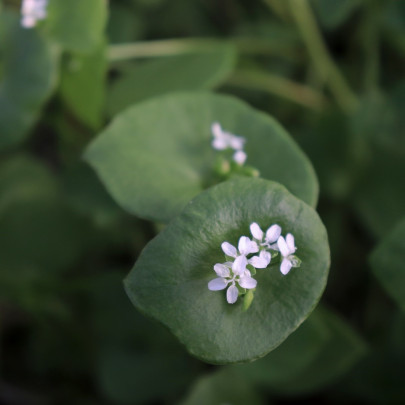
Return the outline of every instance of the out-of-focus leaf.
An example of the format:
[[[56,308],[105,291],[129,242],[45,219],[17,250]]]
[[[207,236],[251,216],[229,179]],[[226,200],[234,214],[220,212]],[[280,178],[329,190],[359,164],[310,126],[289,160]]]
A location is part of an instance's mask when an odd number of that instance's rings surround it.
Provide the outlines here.
[[[89,282],[89,290],[85,295],[91,297],[91,324],[98,337],[96,346],[97,360],[96,374],[100,391],[109,399],[119,403],[138,404],[163,398],[167,399],[182,390],[191,382],[199,368],[198,363],[188,356],[172,335],[160,325],[152,322],[139,314],[134,310],[123,289],[121,272],[113,271],[99,275]]]
[[[405,159],[403,155],[385,151],[381,149],[377,149],[370,164],[369,168],[356,188],[353,200],[354,207],[360,217],[376,237],[383,237],[395,226],[405,213],[405,189],[404,185]]]
[[[140,38],[146,24],[146,22],[141,13],[134,11],[132,7],[126,3],[110,2],[109,9],[109,16],[107,30],[107,35],[110,44],[119,43],[130,43]]]
[[[55,178],[47,168],[43,166],[40,162],[29,156],[24,154],[20,154],[3,160],[0,164],[0,214],[4,208],[11,205],[16,202],[28,200],[43,199],[56,199],[60,190]]]
[[[42,108],[52,93],[56,84],[57,68],[57,52],[45,38],[36,30],[29,30],[21,28],[17,15],[6,12],[0,14],[0,25],[5,27],[5,37],[1,42],[0,56],[2,60],[3,69],[0,85],[0,149],[16,145],[26,137],[38,119]]]
[[[40,162],[23,155],[7,159],[0,167],[0,267],[5,270],[26,269],[39,269],[40,272],[60,270],[69,268],[79,256],[82,248],[83,227],[87,227],[78,216],[71,211],[64,202],[55,177]]]
[[[104,351],[99,359],[98,368],[98,384],[101,390],[106,397],[115,403],[124,404],[142,404],[163,398],[166,400],[186,387],[191,381],[194,373],[190,369],[189,359],[184,355],[165,353],[149,353],[121,347],[116,348]]]
[[[1,213],[0,218],[0,267],[4,269],[29,268],[34,267],[42,270],[51,270],[68,269],[77,260],[83,246],[82,242],[85,237],[82,233],[82,226],[79,218],[60,202],[35,199],[31,200],[21,201],[10,206]]]
[[[395,313],[392,312],[384,318],[390,320],[384,324],[382,333],[386,337],[373,346],[373,351],[350,372],[345,377],[333,390],[332,394],[339,402],[339,395],[345,393],[351,397],[357,403],[374,403],[383,405],[388,404],[400,404],[405,403],[405,393],[403,376],[405,375],[405,347],[403,343],[405,339],[405,317],[403,312],[399,310]]]
[[[342,24],[358,9],[362,2],[362,0],[313,0],[312,2],[323,26],[326,28],[332,29],[336,28]]]
[[[53,0],[48,3],[47,12],[47,17],[42,24],[44,32],[64,49],[74,52],[91,53],[99,46],[102,41],[108,13],[108,4],[107,0]]]
[[[307,372],[312,363],[320,353],[323,347],[330,338],[331,340],[330,332],[318,314],[318,310],[315,310],[307,320],[277,348],[265,357],[252,363],[233,366],[237,372],[241,374],[247,380],[253,383],[263,386],[276,386],[279,384],[287,383],[303,373]]]
[[[63,99],[74,114],[85,124],[92,128],[96,129],[101,125],[104,105],[107,66],[105,56],[105,45],[99,46],[96,51],[90,54],[83,55],[77,54],[66,55],[63,65],[60,91]]]
[[[332,312],[323,308],[318,308],[317,313],[328,330],[329,334],[329,338],[321,345],[321,349],[311,363],[291,380],[285,382],[272,385],[271,389],[275,392],[290,396],[299,395],[319,390],[334,382],[340,378],[352,368],[365,354],[367,350],[366,344],[360,336],[347,324],[342,319]]]
[[[133,107],[118,116],[113,122],[87,149],[85,159],[92,165],[115,200],[126,210],[141,217],[166,222],[179,213],[187,202],[205,188],[211,180],[219,153],[211,147],[212,138],[211,126],[217,120],[225,130],[246,137],[247,164],[258,169],[262,177],[280,182],[288,188],[291,192],[311,205],[316,205],[318,190],[316,177],[310,162],[280,125],[272,118],[251,108],[242,102],[230,97],[197,92],[198,93],[177,93],[156,98]]]
[[[267,400],[265,403],[262,399],[249,383],[239,375],[234,373],[231,369],[227,368],[199,378],[196,383],[192,386],[191,390],[185,399],[179,405],[205,405],[203,404],[218,405],[228,404],[237,405],[251,405],[270,404]]]
[[[84,163],[80,163],[67,170],[64,176],[64,184],[66,189],[67,201],[79,212],[84,215],[91,217],[95,224],[102,226],[111,224],[124,214],[124,213],[118,206],[106,191],[93,171]]]
[[[120,77],[113,82],[108,99],[108,111],[111,117],[130,105],[158,95],[165,94],[171,91],[201,90],[214,88],[224,81],[234,68],[236,53],[234,46],[230,44],[214,45],[209,49],[193,54],[165,57],[139,63],[125,70]]]
[[[372,253],[370,257],[370,262],[373,272],[389,295],[394,299],[402,310],[405,311],[405,224],[405,217],[395,227],[382,241]],[[405,215],[405,205],[403,210]]]
[[[207,362],[218,364],[227,364],[254,360],[263,356],[275,348],[307,318],[322,294],[326,281],[329,264],[329,251],[326,232],[316,212],[277,183],[261,179],[246,179],[240,178],[221,183],[203,192],[190,202],[179,216],[174,219],[143,251],[124,283],[131,300],[138,309],[166,325],[188,349],[191,354]],[[257,286],[253,303],[248,310],[244,312],[242,299],[232,306],[226,302],[225,291],[210,291],[207,287],[208,282],[215,278],[214,264],[224,262],[224,255],[221,249],[222,242],[227,241],[236,246],[240,236],[250,234],[249,225],[256,221],[265,229],[275,222],[282,227],[284,233],[291,232],[295,238],[302,263],[300,268],[294,269],[286,276],[282,275],[276,262],[268,268],[257,272]]]
[[[368,149],[364,138],[352,132],[346,116],[340,112],[335,110],[331,110],[324,113],[311,127],[311,128],[300,133],[297,139],[300,145],[308,155],[317,172],[323,193],[329,195],[334,199],[341,200],[347,198],[364,170],[368,157]]]

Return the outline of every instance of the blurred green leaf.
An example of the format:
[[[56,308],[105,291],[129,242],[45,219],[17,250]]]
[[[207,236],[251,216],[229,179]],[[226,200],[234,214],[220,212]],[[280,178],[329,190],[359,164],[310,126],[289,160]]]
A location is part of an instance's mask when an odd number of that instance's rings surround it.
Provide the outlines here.
[[[120,77],[113,82],[108,99],[108,112],[112,117],[132,104],[145,100],[154,96],[165,94],[174,91],[198,90],[215,88],[227,78],[235,66],[236,52],[235,47],[230,44],[212,46],[209,50],[197,52],[193,54],[165,57],[139,63],[125,69]]]
[[[312,2],[319,18],[322,24],[325,28],[332,29],[336,28],[346,22],[359,7],[362,3],[362,0],[313,0]]]
[[[106,25],[108,13],[108,2],[105,0],[68,0],[53,0],[49,2],[47,9],[47,17],[42,24],[43,31],[64,49],[74,52],[91,53],[99,46],[103,39],[105,25]]]
[[[165,222],[181,211],[185,204],[207,186],[211,178],[218,153],[211,146],[211,124],[216,121],[220,122],[225,130],[244,136],[246,140],[247,164],[259,170],[262,177],[280,182],[296,195],[311,205],[316,205],[318,186],[313,168],[306,157],[280,125],[272,118],[251,108],[242,102],[233,98],[205,93],[178,93],[153,99],[133,107],[118,116],[113,122],[87,149],[85,159],[92,165],[115,200],[126,210],[141,217]]]
[[[245,379],[234,373],[228,368],[227,368],[199,378],[192,387],[190,392],[184,400],[180,402],[180,405],[206,405],[204,404],[217,405],[231,404],[234,405],[251,405],[270,404],[268,401],[264,402],[253,388]]]
[[[40,199],[56,199],[60,189],[56,179],[49,170],[37,160],[25,154],[19,154],[7,158],[0,162],[0,213],[7,207],[14,203],[22,201]]]
[[[45,38],[36,30],[32,29],[28,30],[20,27],[20,23],[17,15],[4,11],[0,16],[0,25],[5,32],[5,37],[1,42],[0,56],[2,60],[3,69],[0,85],[0,149],[11,147],[22,141],[28,134],[38,119],[44,105],[54,90],[57,74],[57,52]]]
[[[385,151],[380,148],[375,148],[374,155],[369,165],[369,169],[365,173],[356,188],[353,198],[354,207],[359,217],[371,231],[374,236],[379,237],[385,236],[398,222],[404,214],[405,200],[404,174],[405,172],[405,160],[403,155]]]
[[[172,331],[194,356],[211,363],[222,364],[250,361],[263,356],[276,347],[305,320],[316,304],[325,286],[329,263],[329,252],[326,231],[314,210],[293,196],[283,187],[276,183],[260,179],[235,179],[217,185],[202,193],[189,203],[181,214],[177,217],[145,248],[125,282],[127,292],[135,306],[144,313],[162,322]],[[213,270],[214,264],[225,261],[220,244],[226,240],[235,245],[241,235],[249,235],[249,225],[256,220],[264,229],[274,223],[280,224],[285,232],[291,232],[295,236],[302,265],[286,276],[281,275],[277,263],[257,273],[258,285],[253,303],[247,311],[243,311],[242,299],[233,305],[227,303],[224,291],[216,292],[208,290],[207,283],[216,276]]]
[[[196,374],[197,368],[197,363],[185,353],[174,337],[160,325],[147,319],[134,310],[123,289],[121,272],[111,271],[91,278],[88,283],[89,290],[86,295],[91,297],[91,323],[94,333],[98,336],[96,346],[97,363],[95,372],[100,391],[110,400],[119,403],[137,404],[162,398],[166,399],[184,389],[192,380]]]
[[[107,398],[115,403],[126,404],[143,404],[155,400],[162,399],[166,400],[183,389],[190,383],[194,374],[190,367],[189,361],[186,356],[180,356],[176,354],[148,353],[143,352],[121,347],[104,351],[99,359],[98,370],[98,385]]]
[[[339,379],[346,373],[366,354],[367,346],[361,337],[342,319],[332,312],[323,308],[317,308],[317,315],[328,329],[329,337],[322,345],[317,355],[309,365],[292,379],[283,383],[279,383],[272,385],[272,390],[279,393],[290,396],[306,394],[323,388]]]
[[[374,274],[386,291],[395,301],[404,312],[405,310],[405,229],[405,218],[403,218],[387,236],[382,241],[372,253],[370,257],[370,264]]]
[[[147,22],[145,20],[142,13],[135,12],[128,3],[110,2],[109,7],[109,16],[107,30],[107,35],[110,44],[121,43],[129,43],[139,39],[144,29]]]
[[[105,45],[99,47],[95,52],[86,55],[74,54],[67,55],[62,67],[62,71],[60,92],[63,99],[71,111],[85,124],[91,128],[97,129],[101,125],[104,106],[107,66],[105,56]]]
[[[249,382],[260,385],[264,387],[273,386],[280,384],[287,383],[303,373],[307,372],[315,358],[319,355],[326,342],[331,339],[330,332],[316,309],[304,323],[294,332],[278,347],[263,358],[248,364],[233,366],[237,372],[241,374]]]
[[[101,183],[95,174],[85,163],[81,162],[80,164],[74,165],[66,170],[63,179],[67,197],[67,202],[79,212],[84,215],[91,217],[95,224],[101,226],[107,226],[112,224],[125,214],[118,206],[106,191]]]

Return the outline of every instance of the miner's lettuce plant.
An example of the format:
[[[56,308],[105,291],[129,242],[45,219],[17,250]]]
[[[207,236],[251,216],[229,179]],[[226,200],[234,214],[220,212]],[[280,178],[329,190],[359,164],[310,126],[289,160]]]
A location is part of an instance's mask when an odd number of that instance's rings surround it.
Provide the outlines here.
[[[160,403],[258,405],[291,401],[392,404],[405,404],[403,377],[405,372],[404,225],[405,190],[404,83],[401,69],[404,51],[405,3],[397,0],[280,0],[216,2],[189,0],[0,0],[0,403],[109,403],[118,405]]]
[[[134,106],[120,114],[88,147],[85,157],[95,169],[111,194],[125,209],[140,216],[168,223],[167,227],[147,245],[125,282],[127,293],[136,307],[144,313],[160,321],[172,331],[193,355],[208,362],[220,364],[250,361],[263,356],[276,347],[307,318],[316,305],[325,287],[329,265],[329,250],[326,232],[319,218],[309,204],[315,205],[317,196],[317,181],[310,163],[301,150],[274,119],[249,107],[234,98],[205,93],[187,92],[159,97]],[[295,254],[295,239],[299,247],[299,258]],[[226,298],[221,294],[220,290],[226,290]],[[288,189],[306,202],[293,196]],[[258,223],[267,230],[265,235]]]

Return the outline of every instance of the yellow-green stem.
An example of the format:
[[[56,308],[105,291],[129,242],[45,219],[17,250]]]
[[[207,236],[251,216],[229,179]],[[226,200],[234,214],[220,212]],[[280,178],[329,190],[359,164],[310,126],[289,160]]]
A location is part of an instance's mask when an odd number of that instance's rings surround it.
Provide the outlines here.
[[[234,72],[227,80],[226,84],[237,87],[265,92],[281,97],[305,107],[318,111],[322,109],[327,103],[323,95],[307,86],[300,84],[279,76],[265,72],[247,69],[241,69]]]
[[[290,7],[290,12],[297,26],[301,33],[315,68],[322,79],[329,88],[339,106],[347,113],[352,113],[358,108],[359,102],[357,96],[351,89],[330,55],[319,28],[311,8],[306,0],[287,0]]]

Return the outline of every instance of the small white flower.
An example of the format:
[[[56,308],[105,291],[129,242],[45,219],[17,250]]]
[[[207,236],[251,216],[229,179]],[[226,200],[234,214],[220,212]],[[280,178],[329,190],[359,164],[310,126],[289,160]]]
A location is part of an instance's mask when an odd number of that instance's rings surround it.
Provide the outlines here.
[[[281,274],[285,275],[289,272],[292,267],[299,267],[301,262],[294,254],[296,250],[294,236],[289,233],[285,239],[281,236],[278,238],[277,243],[280,252],[283,257],[280,268]]]
[[[233,160],[240,165],[243,165],[245,162],[247,158],[247,154],[242,150],[238,150],[234,153],[233,158]]]
[[[239,291],[236,285],[237,282],[242,288],[248,289],[252,289],[256,287],[257,281],[250,276],[250,272],[247,271],[248,274],[242,273],[244,274],[235,273],[234,268],[235,261],[234,263],[230,262],[222,263],[224,264],[218,263],[214,265],[214,270],[219,277],[212,280],[208,283],[208,289],[212,291],[218,291],[227,288],[229,284],[231,284],[228,289],[226,294],[228,303],[232,304],[236,302],[239,295]]]
[[[243,137],[235,135],[225,131],[223,131],[219,123],[216,122],[211,125],[211,130],[214,137],[212,144],[213,148],[217,150],[225,150],[229,148],[234,150],[233,160],[240,165],[243,165],[246,160],[247,156],[243,149],[244,145],[246,141]]]
[[[21,25],[25,28],[31,28],[35,26],[38,20],[46,19],[46,9],[48,0],[23,0],[21,8],[22,19],[21,20]]]
[[[268,251],[262,250],[259,255],[260,256],[253,256],[252,258],[248,260],[248,263],[252,265],[253,267],[261,269],[267,268],[267,267],[270,263],[271,259],[271,255]]]
[[[250,230],[252,235],[255,239],[259,241],[260,245],[274,250],[279,250],[276,242],[277,242],[281,234],[281,228],[279,225],[275,224],[271,226],[267,229],[266,234],[261,230],[260,226],[256,223],[252,223],[250,226]]]

